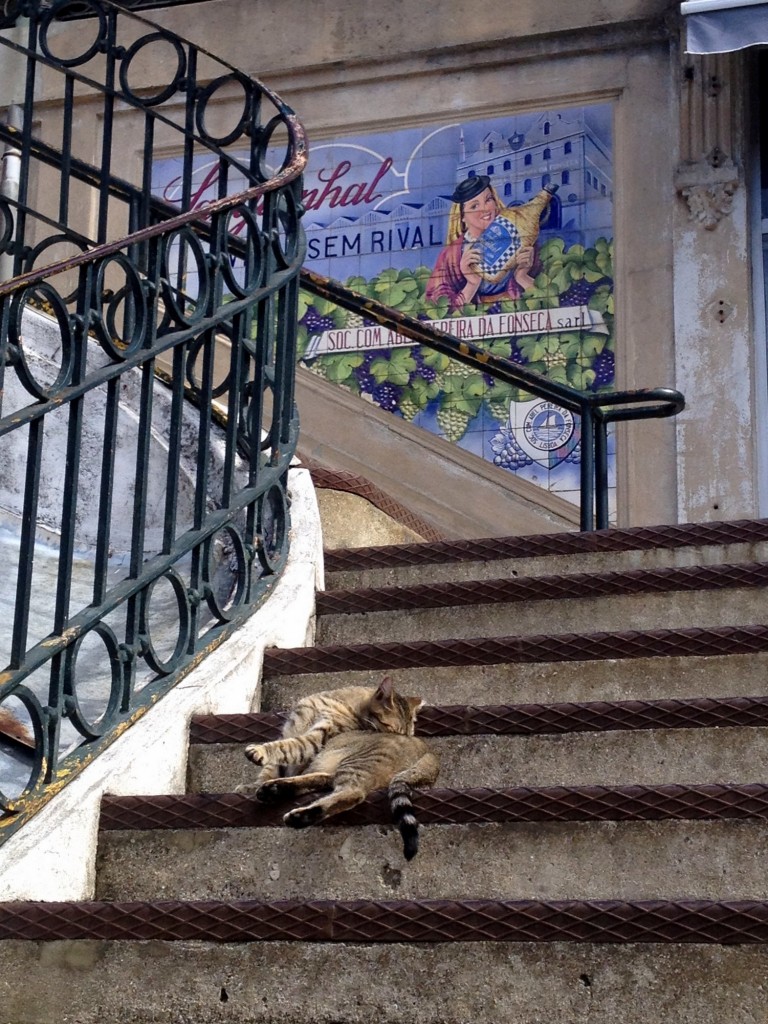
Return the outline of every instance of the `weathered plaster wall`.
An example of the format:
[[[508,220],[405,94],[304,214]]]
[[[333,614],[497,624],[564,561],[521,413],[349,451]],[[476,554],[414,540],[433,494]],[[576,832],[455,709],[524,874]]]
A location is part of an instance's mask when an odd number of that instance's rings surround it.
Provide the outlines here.
[[[736,193],[732,215],[710,232],[688,218],[684,205],[677,208],[678,240],[675,272],[676,287],[675,300],[677,378],[680,389],[693,398],[677,425],[678,460],[680,469],[679,502],[681,519],[692,521],[733,519],[757,514],[754,426],[751,389],[754,372],[754,349],[750,316],[751,273],[747,255],[746,191],[742,188]]]
[[[765,344],[763,330],[757,331],[753,300],[752,231],[754,196],[750,193],[751,165],[747,127],[749,54],[680,58],[687,75],[682,90],[681,129],[681,161],[677,177],[680,198],[675,204],[675,352],[679,386],[690,397],[687,411],[677,424],[680,519],[692,521],[730,519],[761,514],[759,421],[758,408],[765,408],[764,354],[760,359],[757,346]]]

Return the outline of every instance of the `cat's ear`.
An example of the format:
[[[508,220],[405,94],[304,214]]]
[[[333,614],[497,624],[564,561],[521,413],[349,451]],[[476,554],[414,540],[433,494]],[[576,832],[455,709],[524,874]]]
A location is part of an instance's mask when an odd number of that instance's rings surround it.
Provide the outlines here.
[[[404,699],[406,699],[409,706],[411,710],[414,714],[420,710],[424,706],[425,702],[423,699],[415,697],[408,697]]]
[[[393,702],[393,684],[389,676],[383,678],[374,694],[374,700],[386,705],[391,705]]]

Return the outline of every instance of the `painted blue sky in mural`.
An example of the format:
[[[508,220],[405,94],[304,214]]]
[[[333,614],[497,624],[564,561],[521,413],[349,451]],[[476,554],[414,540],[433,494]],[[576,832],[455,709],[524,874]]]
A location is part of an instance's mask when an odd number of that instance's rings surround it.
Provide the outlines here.
[[[524,141],[546,116],[559,117],[572,124],[575,133],[585,126],[601,144],[606,155],[610,160],[612,107],[606,104],[559,111],[549,115],[533,114],[417,128],[313,142],[310,148],[309,166],[305,176],[307,191],[319,190],[313,199],[322,200],[318,208],[308,209],[304,223],[328,225],[333,219],[333,213],[342,211],[357,216],[370,209],[390,213],[400,202],[423,206],[440,194],[447,199],[460,175],[462,149],[467,155],[482,152],[484,139],[493,132],[508,139],[522,136]],[[353,188],[374,182],[376,186],[368,202],[354,202],[365,197],[365,189]],[[347,162],[353,166],[332,182],[328,182],[329,175]],[[346,206],[329,203],[335,198],[342,199],[346,189],[351,189]],[[337,187],[342,191],[340,197],[331,192]],[[369,174],[367,181],[359,176],[361,171]]]
[[[468,176],[487,174],[505,206],[524,204],[546,183],[559,187],[548,221],[542,225],[541,239],[558,236],[568,244],[592,245],[599,236],[612,236],[612,108],[608,103],[472,121],[436,124],[310,142],[310,162],[304,179],[305,225],[308,238],[307,266],[342,280],[355,275],[369,277],[390,266],[413,269],[420,265],[432,266],[445,241],[451,194],[457,182]],[[173,202],[179,202],[180,159],[171,157],[154,165],[153,192]],[[196,167],[192,205],[199,205],[216,195],[217,163],[209,162]],[[233,174],[229,190],[245,186]]]

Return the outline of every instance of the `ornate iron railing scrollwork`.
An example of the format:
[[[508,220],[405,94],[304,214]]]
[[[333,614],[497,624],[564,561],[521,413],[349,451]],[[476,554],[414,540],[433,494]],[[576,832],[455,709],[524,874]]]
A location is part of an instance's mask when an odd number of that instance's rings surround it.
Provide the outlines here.
[[[17,718],[17,735],[0,725],[0,836],[1,842],[250,615],[270,591],[287,558],[290,504],[286,480],[299,429],[294,406],[298,279],[305,245],[301,222],[301,176],[307,155],[302,127],[288,107],[266,87],[193,45],[104,0],[78,0],[87,19],[75,50],[64,48],[56,25],[68,2],[25,2],[16,9],[29,20],[0,41],[24,67],[23,128],[0,123],[0,139],[19,150],[22,170],[18,197],[0,197],[0,248],[13,255],[14,276],[0,285],[0,531],[18,530],[18,559],[4,576],[12,595],[1,636],[0,709]],[[98,167],[77,152],[74,112],[84,93],[97,106],[106,141]],[[131,111],[145,138],[141,158],[131,177],[111,152],[118,108]],[[57,149],[50,131],[36,132],[41,70],[60,76],[62,103]],[[152,169],[175,137],[179,155],[178,203],[152,195]],[[135,64],[155,45],[171,53],[166,82],[148,90],[134,72]],[[201,210],[191,203],[196,176],[205,161],[217,166],[219,197]],[[242,108],[227,126],[211,125],[208,114],[220,90],[241,90]],[[235,159],[222,148],[234,144],[248,154]],[[36,208],[35,189],[46,201]]]

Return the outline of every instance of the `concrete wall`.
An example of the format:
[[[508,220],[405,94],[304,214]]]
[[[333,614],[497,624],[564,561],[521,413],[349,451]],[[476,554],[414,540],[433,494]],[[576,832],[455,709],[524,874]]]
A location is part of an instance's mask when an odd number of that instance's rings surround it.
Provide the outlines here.
[[[301,414],[300,454],[311,462],[361,476],[401,502],[409,510],[433,527],[443,537],[482,537],[561,532],[578,528],[578,510],[575,505],[509,473],[499,472],[493,465],[430,433],[399,418],[300,368],[297,375],[297,403]]]

